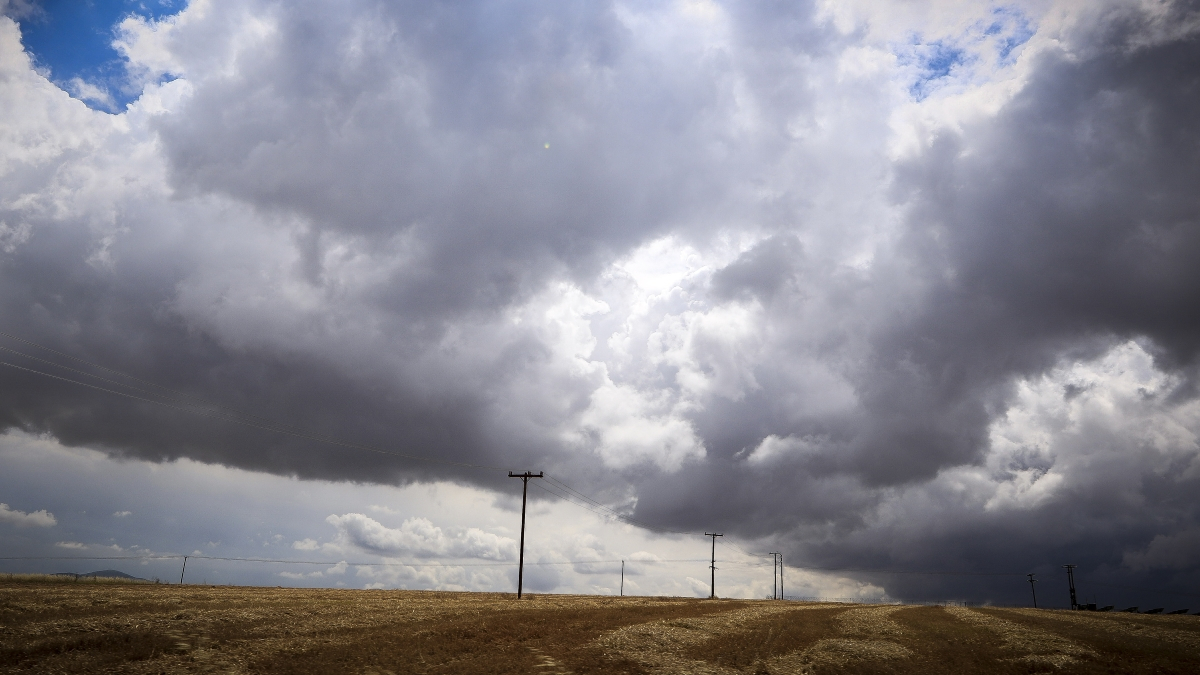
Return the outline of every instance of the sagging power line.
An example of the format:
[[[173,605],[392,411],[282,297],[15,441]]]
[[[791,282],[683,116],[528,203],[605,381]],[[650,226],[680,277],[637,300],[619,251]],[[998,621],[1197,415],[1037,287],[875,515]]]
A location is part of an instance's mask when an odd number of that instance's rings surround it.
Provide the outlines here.
[[[507,567],[518,566],[517,562],[450,563],[444,562],[374,561],[370,562],[356,561],[322,561],[200,555],[196,554],[162,554],[160,555],[128,556],[0,556],[0,561],[162,561],[183,559],[274,564],[290,564],[328,566],[344,565],[358,567],[396,567],[429,568],[488,567]],[[538,566],[615,564],[625,562],[619,559],[589,560],[545,561],[527,563]],[[708,559],[656,559],[632,561],[641,564],[690,563],[708,562]]]
[[[239,418],[237,414],[217,408],[201,408],[132,394],[45,372],[0,360],[1,365],[34,374],[90,388],[96,390],[164,407],[209,417],[215,417],[238,425],[289,435],[295,437],[353,449],[394,456],[417,461],[436,463],[460,467],[502,471],[501,467],[456,461],[433,457],[427,457],[394,451],[359,443],[354,443],[297,430],[289,425],[277,422],[261,423]]]

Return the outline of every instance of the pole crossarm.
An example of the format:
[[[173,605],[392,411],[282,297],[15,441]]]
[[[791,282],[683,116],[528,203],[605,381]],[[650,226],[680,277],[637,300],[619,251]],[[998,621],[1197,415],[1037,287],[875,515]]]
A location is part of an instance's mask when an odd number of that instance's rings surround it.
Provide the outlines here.
[[[523,591],[523,559],[525,534],[526,516],[527,495],[528,481],[532,478],[544,478],[543,472],[539,472],[535,474],[529,471],[521,473],[516,473],[509,471],[508,476],[522,479],[523,483],[522,509],[521,516],[521,530],[519,554],[518,585],[518,591],[517,598],[521,599]]]

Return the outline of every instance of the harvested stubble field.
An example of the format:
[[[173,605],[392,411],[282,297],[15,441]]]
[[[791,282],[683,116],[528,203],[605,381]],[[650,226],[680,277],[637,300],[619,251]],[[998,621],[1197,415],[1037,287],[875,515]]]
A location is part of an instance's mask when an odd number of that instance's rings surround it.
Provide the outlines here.
[[[0,673],[543,673],[745,673],[1200,673],[1200,617],[923,606],[853,605],[760,601],[538,595],[519,600],[504,594],[30,582],[0,582]]]

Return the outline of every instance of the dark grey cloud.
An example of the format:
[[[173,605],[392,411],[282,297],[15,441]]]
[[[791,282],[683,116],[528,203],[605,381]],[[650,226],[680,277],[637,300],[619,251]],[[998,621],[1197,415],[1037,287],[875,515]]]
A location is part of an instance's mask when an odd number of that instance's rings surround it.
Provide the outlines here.
[[[1066,432],[1067,416],[1041,427],[1053,437],[1041,445],[998,449],[993,431],[1021,403],[1017,383],[1050,375],[1065,363],[1097,359],[1125,341],[1135,340],[1167,377],[1158,389],[1142,388],[1135,399],[1170,415],[1141,422],[1152,429],[1193,418],[1197,295],[1198,172],[1196,63],[1200,46],[1193,34],[1163,36],[1161,25],[1195,22],[1195,10],[1179,4],[1164,18],[1126,9],[1088,26],[1062,47],[1040,53],[1022,90],[997,113],[956,132],[944,131],[926,152],[897,166],[894,194],[909,210],[900,245],[880,253],[868,275],[822,270],[819,283],[795,283],[797,269],[813,266],[791,240],[767,240],[712,276],[712,297],[719,302],[750,300],[770,309],[765,329],[791,333],[795,348],[805,341],[804,312],[786,313],[825,295],[844,299],[843,310],[820,317],[831,323],[874,311],[863,343],[835,340],[821,346],[833,363],[841,362],[856,395],[856,404],[837,413],[813,416],[783,406],[796,383],[771,372],[787,359],[758,365],[759,389],[736,400],[712,400],[697,422],[713,460],[643,489],[639,510],[681,526],[707,522],[773,536],[789,531],[792,556],[827,566],[938,570],[1033,571],[1057,579],[1059,562],[1081,563],[1093,596],[1136,601],[1137,593],[1116,586],[1187,591],[1200,563],[1188,545],[1197,517],[1194,434],[1166,441],[1130,429],[1098,428]],[[1021,603],[1028,589],[1016,578],[866,575],[894,593],[913,598],[941,594]],[[1053,467],[1066,482],[1051,498],[1018,508],[983,507],[991,487],[1022,476],[1045,477]],[[1177,553],[1170,566],[1129,571],[1126,560],[1148,555],[1152,540]],[[1065,381],[1054,391],[1065,404],[1093,391],[1095,383]],[[784,450],[770,462],[743,461],[766,436]],[[970,466],[991,477],[977,484],[954,474]],[[1120,407],[1109,414],[1120,421],[1138,416]],[[784,298],[775,297],[784,279],[793,281]]]
[[[874,336],[870,358],[860,377],[865,423],[855,429],[849,457],[865,481],[890,484],[935,476],[953,466],[981,461],[993,445],[987,431],[1012,406],[1014,378],[1036,378],[1064,360],[1093,358],[1123,340],[1140,339],[1158,367],[1179,377],[1152,394],[1186,407],[1196,363],[1200,282],[1194,261],[1200,253],[1200,200],[1193,186],[1200,180],[1196,122],[1199,43],[1194,34],[1164,38],[1156,32],[1165,23],[1195,23],[1195,8],[1180,2],[1165,18],[1124,11],[1095,27],[1083,43],[1041,53],[1024,88],[995,116],[956,133],[943,133],[924,155],[898,168],[897,193],[911,204],[908,233],[895,263],[920,270],[926,290],[916,304]],[[919,559],[923,567],[1011,568],[1058,573],[1047,561],[1082,563],[1089,579],[1101,582],[1120,576],[1122,556],[1160,536],[1194,527],[1196,474],[1181,469],[1195,459],[1195,441],[1181,441],[1176,458],[1166,461],[1148,439],[1098,430],[1074,451],[1096,455],[1095,464],[1073,466],[1070,489],[1027,513],[982,514],[932,526],[908,525],[888,531],[888,539],[911,527],[921,540],[871,541],[880,531],[868,525],[843,541],[845,552],[802,546],[806,553],[843,562],[873,559],[881,566]],[[1132,586],[1185,589],[1195,581],[1196,557],[1184,573],[1143,572]],[[933,583],[899,577],[887,587],[922,595]],[[990,584],[997,596],[1019,599],[1018,591]],[[980,588],[978,579],[963,579],[959,588]],[[1134,593],[1092,588],[1106,597]],[[1061,445],[1044,449],[1054,455],[1072,452]],[[1077,384],[1066,384],[1077,396],[1084,390]]]
[[[89,213],[63,216],[61,209],[13,210],[9,219],[32,226],[32,235],[7,259],[7,325],[24,327],[21,335],[208,400],[324,434],[419,455],[476,463],[554,461],[545,430],[511,439],[488,428],[490,412],[514,374],[540,367],[551,358],[539,335],[505,325],[506,314],[557,278],[590,279],[615,256],[686,222],[690,235],[703,236],[730,209],[731,173],[754,174],[765,150],[728,126],[738,107],[732,91],[741,69],[731,52],[662,31],[675,52],[658,52],[654,40],[635,42],[613,6],[457,6],[306,3],[283,11],[267,6],[195,13],[191,23],[153,34],[173,59],[163,67],[154,53],[141,65],[133,38],[134,66],[185,77],[189,90],[168,114],[151,115],[146,123],[164,163],[176,209],[142,192],[103,206],[111,222],[98,233]],[[11,370],[6,425],[53,433],[69,443],[102,445],[119,454],[160,459],[182,456],[307,476],[394,480],[429,475],[429,468],[361,452],[338,450],[114,398]],[[253,305],[285,283],[339,314],[271,325],[297,308]],[[803,14],[757,49],[800,53],[818,47],[821,34]],[[67,152],[35,163],[12,192],[35,192],[79,157]],[[465,323],[476,330],[464,348],[484,352],[457,372],[419,363],[435,357],[454,362],[452,339]],[[357,263],[372,279],[366,288],[350,289],[328,266]],[[369,344],[339,344],[342,322],[371,324]],[[746,66],[762,89],[778,85],[761,71],[770,60],[759,54]],[[749,40],[762,17],[747,16],[732,41]],[[591,385],[571,382],[566,395],[586,400]],[[806,95],[770,92],[794,110]],[[385,351],[399,366],[362,365]],[[649,6],[643,20],[652,22],[673,8]],[[261,25],[243,26],[253,13]]]

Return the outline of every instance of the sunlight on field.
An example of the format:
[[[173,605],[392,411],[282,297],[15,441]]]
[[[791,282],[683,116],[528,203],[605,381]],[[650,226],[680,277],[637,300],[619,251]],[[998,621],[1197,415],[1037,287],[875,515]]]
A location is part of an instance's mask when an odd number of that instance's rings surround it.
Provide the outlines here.
[[[1190,673],[1200,671],[1200,617],[982,608],[635,597],[532,595],[520,601],[509,594],[191,586],[81,581],[61,577],[18,575],[0,578],[0,673],[94,673],[599,673],[960,673],[1097,672]]]

